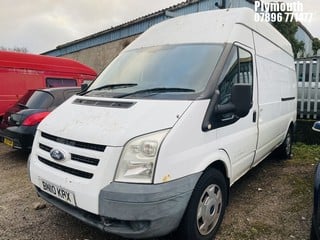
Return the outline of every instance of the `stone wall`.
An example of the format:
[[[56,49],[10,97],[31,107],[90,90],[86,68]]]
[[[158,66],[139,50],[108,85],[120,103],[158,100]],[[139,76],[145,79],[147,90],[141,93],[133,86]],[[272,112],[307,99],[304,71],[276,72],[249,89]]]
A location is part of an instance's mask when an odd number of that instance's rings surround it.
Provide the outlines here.
[[[65,55],[61,56],[62,57],[68,58],[79,61],[80,62],[93,68],[98,73],[100,73],[118,54],[129,44],[136,38],[140,35],[136,35],[130,37],[111,42],[97,46],[85,49],[80,51]]]

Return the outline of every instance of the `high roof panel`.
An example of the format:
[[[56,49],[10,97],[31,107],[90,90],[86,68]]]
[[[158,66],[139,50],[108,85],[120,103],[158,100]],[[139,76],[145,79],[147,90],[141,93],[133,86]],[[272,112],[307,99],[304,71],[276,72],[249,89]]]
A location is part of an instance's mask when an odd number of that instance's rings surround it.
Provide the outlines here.
[[[171,44],[198,43],[232,43],[239,40],[239,36],[232,34],[232,31],[236,29],[240,25],[250,29],[258,33],[277,45],[291,55],[292,55],[291,45],[272,25],[266,22],[256,22],[254,16],[255,12],[251,9],[247,8],[234,8],[232,9],[214,10],[185,15],[167,20],[156,25],[150,28],[138,38],[138,39],[128,46],[127,50],[144,47]],[[241,38],[252,38],[252,34],[248,36],[241,36]]]

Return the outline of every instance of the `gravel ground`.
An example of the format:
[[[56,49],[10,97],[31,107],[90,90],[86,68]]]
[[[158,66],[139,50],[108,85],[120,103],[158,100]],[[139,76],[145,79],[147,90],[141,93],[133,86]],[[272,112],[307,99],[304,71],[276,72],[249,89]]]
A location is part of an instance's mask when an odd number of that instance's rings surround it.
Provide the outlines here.
[[[280,239],[309,239],[310,223],[312,208],[312,184],[315,165],[315,160],[306,161],[302,155],[298,154],[290,161],[279,161],[274,157],[270,157],[264,161],[236,183],[231,189],[230,201],[220,230],[217,235],[216,240],[265,239],[275,240]],[[83,240],[87,239],[98,240],[102,239],[109,240],[125,240],[120,237],[104,233],[86,225],[38,198],[28,178],[27,167],[27,154],[11,149],[0,143],[0,239],[45,239],[49,240],[57,239],[61,240],[74,239]],[[162,240],[175,238],[172,236],[165,236]],[[294,151],[299,152],[300,147],[295,147]]]

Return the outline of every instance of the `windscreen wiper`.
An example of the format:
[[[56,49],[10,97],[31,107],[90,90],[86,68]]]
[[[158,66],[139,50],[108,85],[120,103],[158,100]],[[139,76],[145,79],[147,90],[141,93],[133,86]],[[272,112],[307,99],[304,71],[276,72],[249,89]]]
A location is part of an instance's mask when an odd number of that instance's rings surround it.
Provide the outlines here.
[[[109,84],[98,87],[87,91],[81,92],[77,95],[83,95],[88,93],[94,91],[105,89],[110,89],[123,88],[136,86],[139,84],[133,83],[121,83],[119,84]]]
[[[27,108],[29,107],[21,103],[18,103],[18,106],[25,109],[29,109]]]
[[[148,89],[144,89],[129,93],[123,94],[115,97],[119,98],[123,98],[129,96],[135,95],[137,94],[141,94],[145,93],[150,94],[164,93],[169,92],[195,92],[195,90],[194,89],[182,88],[152,88]]]

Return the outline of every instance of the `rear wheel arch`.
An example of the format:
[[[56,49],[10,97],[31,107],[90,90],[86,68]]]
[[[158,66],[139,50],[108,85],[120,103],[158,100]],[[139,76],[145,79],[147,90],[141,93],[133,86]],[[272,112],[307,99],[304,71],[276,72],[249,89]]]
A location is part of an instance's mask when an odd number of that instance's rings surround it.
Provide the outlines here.
[[[292,120],[291,122],[288,129],[292,132],[293,140],[295,140],[296,125],[296,122],[295,124]]]
[[[283,141],[283,142],[278,149],[279,154],[278,155],[283,158],[286,159],[290,159],[292,154],[292,147],[294,140],[294,134],[295,124],[292,122],[291,122],[286,133],[286,135]]]
[[[287,132],[290,132],[293,138],[293,140],[294,140],[296,128],[296,123],[292,121],[291,121],[287,129]]]

